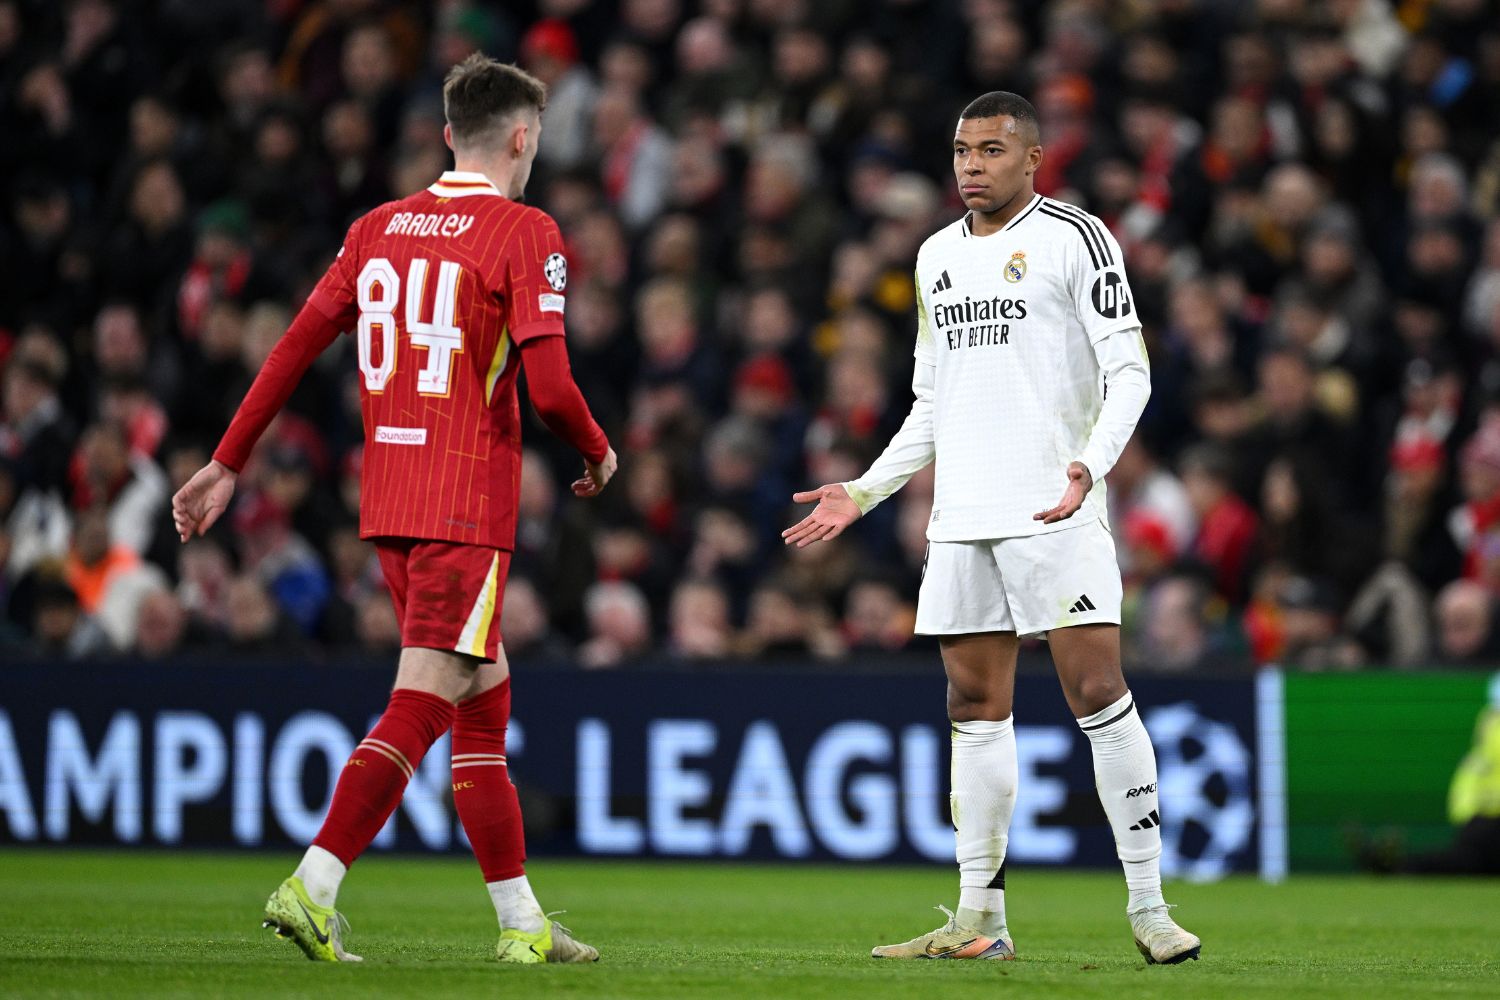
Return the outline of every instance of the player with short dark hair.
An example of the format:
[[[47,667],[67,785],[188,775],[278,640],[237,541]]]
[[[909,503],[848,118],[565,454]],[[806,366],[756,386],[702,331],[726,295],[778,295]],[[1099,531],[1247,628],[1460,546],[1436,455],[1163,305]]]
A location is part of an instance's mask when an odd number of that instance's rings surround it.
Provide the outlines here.
[[[1150,962],[1174,963],[1199,956],[1200,940],[1173,923],[1161,891],[1158,793],[1154,750],[1122,676],[1119,628],[1122,585],[1106,512],[1104,478],[1127,443],[1150,394],[1149,366],[1118,243],[1096,216],[1035,193],[1033,176],[1044,158],[1035,110],[1019,95],[994,91],[971,102],[957,123],[952,166],[967,214],[927,239],[917,255],[918,322],[911,413],[885,451],[860,479],[794,495],[795,502],[819,502],[813,512],[782,535],[799,547],[834,537],[934,460],[937,478],[915,631],[940,637],[952,727],[952,804],[960,875],[960,904],[945,926],[904,943],[874,949],[875,958],[1011,958],[1016,954],[1004,920],[1005,855],[1019,772],[1011,707],[1019,637],[1046,634],[1067,701],[1092,748],[1097,786],[1127,876],[1129,916],[1137,946]]]
[[[1040,125],[1036,110],[1030,102],[1019,95],[1005,91],[992,91],[976,98],[967,105],[960,115],[960,122],[988,119],[1010,118],[1014,124],[1014,134],[1018,142],[1028,147],[1040,147]]]
[[[452,69],[445,83],[446,136],[456,164],[425,191],[382,205],[354,222],[335,261],[266,361],[211,461],[173,497],[174,520],[182,540],[206,531],[225,510],[250,451],[316,356],[346,330],[356,335],[365,438],[360,535],[375,544],[400,622],[403,646],[393,692],[383,716],[351,755],[337,783],[327,818],[296,871],[268,900],[265,920],[316,960],[358,960],[344,949],[335,900],[341,879],[389,818],[425,752],[451,726],[454,804],[487,883],[502,930],[496,954],[504,962],[595,961],[599,954],[543,914],[526,879],[520,807],[506,765],[505,734],[510,712],[509,670],[500,641],[501,601],[514,542],[521,463],[521,417],[515,382],[524,365],[532,403],[546,424],[585,456],[584,474],[571,488],[580,497],[597,496],[614,474],[617,459],[572,380],[563,335],[567,264],[558,227],[543,211],[519,203],[537,151],[546,88],[523,70],[475,54]]]
[[[444,111],[453,142],[467,149],[491,148],[505,139],[506,125],[515,113],[529,109],[540,115],[546,108],[546,87],[539,80],[522,70],[490,60],[476,53],[450,71],[443,87]]]

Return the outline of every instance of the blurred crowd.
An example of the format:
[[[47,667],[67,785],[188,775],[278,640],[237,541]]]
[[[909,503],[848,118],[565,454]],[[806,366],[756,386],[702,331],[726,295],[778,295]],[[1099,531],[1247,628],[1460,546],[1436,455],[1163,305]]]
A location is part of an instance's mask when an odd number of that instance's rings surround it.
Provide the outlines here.
[[[1127,661],[1137,670],[1235,669],[1272,661],[1326,668],[1500,662],[1500,11],[1492,0],[700,0],[445,0],[430,4],[389,0],[0,0],[0,646],[51,657],[376,653],[397,646],[397,626],[371,550],[357,535],[361,435],[353,344],[338,343],[317,363],[261,445],[220,528],[181,546],[167,512],[170,493],[207,459],[248,384],[359,213],[427,186],[447,165],[439,85],[447,68],[476,48],[529,69],[551,88],[540,155],[526,198],[556,216],[569,247],[569,342],[578,383],[621,455],[621,475],[597,504],[568,497],[580,460],[533,422],[528,431],[516,552],[502,611],[511,656],[602,668],[635,660],[800,657],[840,665],[917,647],[910,635],[932,492],[930,469],[836,541],[796,552],[779,544],[794,490],[856,477],[907,414],[915,317],[911,270],[920,241],[957,215],[949,146],[958,110],[985,90],[1016,90],[1039,107],[1045,152],[1037,189],[1099,214],[1121,241],[1152,359],[1155,392],[1135,439],[1109,478],[1113,528],[1125,576]]]

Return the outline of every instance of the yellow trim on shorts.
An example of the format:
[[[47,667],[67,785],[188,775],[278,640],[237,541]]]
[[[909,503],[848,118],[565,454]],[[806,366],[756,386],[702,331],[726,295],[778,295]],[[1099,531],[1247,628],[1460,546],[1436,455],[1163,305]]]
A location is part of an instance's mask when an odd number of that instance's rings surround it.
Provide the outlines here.
[[[494,615],[498,586],[498,569],[499,553],[496,552],[481,592],[478,596],[459,638],[455,651],[481,658],[486,657],[486,640]]]

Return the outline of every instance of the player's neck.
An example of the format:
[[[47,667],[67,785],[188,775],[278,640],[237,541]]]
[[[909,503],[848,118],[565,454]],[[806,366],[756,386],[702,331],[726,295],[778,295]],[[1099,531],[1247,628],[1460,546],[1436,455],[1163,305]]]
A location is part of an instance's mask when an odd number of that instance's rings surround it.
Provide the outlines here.
[[[973,210],[970,214],[970,232],[977,237],[985,237],[1000,231],[1014,219],[1035,197],[1034,188],[1028,183],[1012,199],[992,213],[984,213]]]
[[[508,167],[494,159],[471,156],[456,156],[453,171],[479,174],[485,176],[502,195],[508,196],[514,172],[514,167]]]

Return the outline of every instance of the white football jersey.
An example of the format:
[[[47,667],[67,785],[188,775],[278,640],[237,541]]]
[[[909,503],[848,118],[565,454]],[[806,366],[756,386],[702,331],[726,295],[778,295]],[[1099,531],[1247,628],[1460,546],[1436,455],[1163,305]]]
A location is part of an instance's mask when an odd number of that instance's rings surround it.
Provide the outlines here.
[[[1093,345],[1112,333],[1140,326],[1118,243],[1099,219],[1077,208],[1039,195],[1001,231],[982,238],[970,232],[967,216],[935,233],[920,247],[916,267],[919,319],[915,358],[935,367],[933,410],[937,486],[927,537],[934,541],[964,541],[1012,537],[1065,529],[1107,517],[1103,476],[1099,475],[1082,508],[1070,519],[1047,525],[1032,517],[1057,505],[1067,485],[1067,465],[1081,457],[1100,411],[1105,391]]]

